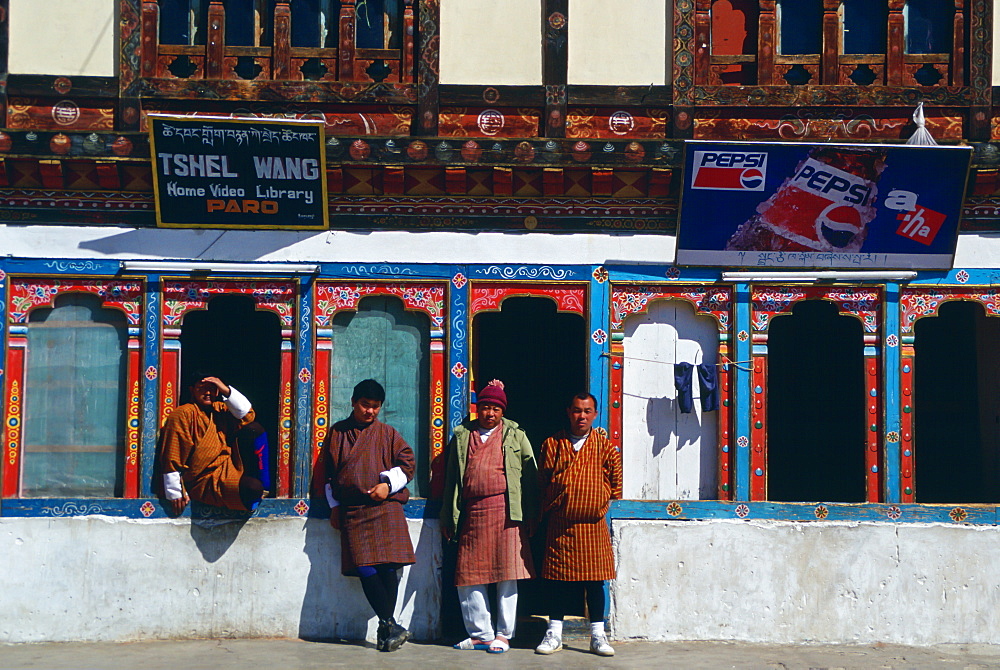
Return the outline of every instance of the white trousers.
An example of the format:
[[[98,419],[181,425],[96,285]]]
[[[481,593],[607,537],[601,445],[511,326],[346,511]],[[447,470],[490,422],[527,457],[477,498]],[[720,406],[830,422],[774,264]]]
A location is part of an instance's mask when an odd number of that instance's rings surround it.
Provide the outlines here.
[[[515,633],[517,602],[517,580],[505,580],[497,583],[498,615],[496,635],[494,633],[487,595],[487,585],[457,586],[464,622],[469,637],[492,641],[498,635],[511,639]]]

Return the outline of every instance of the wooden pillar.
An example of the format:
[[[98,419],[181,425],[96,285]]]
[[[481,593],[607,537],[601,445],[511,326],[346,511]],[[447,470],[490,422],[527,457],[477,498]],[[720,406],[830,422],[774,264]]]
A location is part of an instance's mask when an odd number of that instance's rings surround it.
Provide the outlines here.
[[[23,445],[24,367],[27,344],[27,327],[23,325],[10,325],[7,342],[4,386],[6,405],[3,436],[3,466],[2,497],[7,498],[18,497],[20,493],[20,476]]]
[[[142,433],[140,451],[141,474],[140,483],[140,493],[143,498],[153,496],[152,479],[155,467],[156,448],[160,427],[162,423],[158,408],[162,406],[160,399],[160,389],[162,385],[163,368],[160,363],[162,334],[161,328],[162,294],[159,275],[149,277],[145,285],[146,295],[143,315],[145,332],[149,335],[144,339],[144,361],[147,366],[142,380]]]
[[[289,497],[292,493],[291,435],[292,425],[292,408],[293,370],[295,351],[295,338],[291,329],[282,329],[281,334],[278,435],[277,446],[277,470],[276,477],[277,485],[276,489],[278,497]]]
[[[544,136],[558,138],[565,137],[567,97],[568,45],[568,0],[543,0],[543,52],[542,56],[543,82],[546,92]]]
[[[139,426],[139,411],[141,399],[140,384],[140,369],[142,348],[140,343],[141,327],[131,325],[128,329],[127,348],[126,429],[126,448],[124,472],[124,498],[136,498],[140,496],[140,476],[139,447],[140,443]]]
[[[735,354],[731,351],[729,330],[724,330],[720,333],[717,365],[718,375],[718,393],[719,407],[717,411],[718,437],[717,496],[720,501],[732,500],[734,495],[733,464],[733,446],[731,437],[732,427],[732,407],[731,384],[735,371],[735,365],[729,364]]]
[[[700,86],[707,86],[710,81],[712,47],[711,18],[711,0],[696,0],[695,26],[694,77],[694,84]],[[671,32],[672,25],[668,24],[668,36]]]
[[[884,477],[882,459],[882,428],[881,397],[879,380],[880,376],[880,367],[877,352],[878,338],[877,334],[864,334],[864,360],[866,400],[865,443],[865,460],[866,502],[880,502],[882,498],[882,481]]]
[[[954,86],[970,86],[972,94],[968,135],[969,140],[982,142],[989,141],[991,137],[991,123],[993,115],[992,101],[993,19],[992,3],[985,0],[956,0],[956,13],[961,15],[961,20],[965,23],[965,11],[970,12],[967,23],[969,36],[968,41],[968,71],[962,79],[954,78]],[[959,64],[964,65],[966,54],[959,54],[957,49],[953,47],[953,70]],[[958,31],[956,27],[956,39],[965,39],[958,37]]]
[[[342,0],[339,21],[338,60],[339,80],[347,82],[356,81],[355,71],[356,45],[356,0]]]
[[[443,497],[446,456],[444,450],[449,433],[446,429],[445,408],[446,377],[445,334],[444,328],[432,328],[430,334],[430,454],[430,486],[429,497],[437,499]]]
[[[898,483],[895,488],[899,503],[915,503],[914,421],[913,417],[914,393],[914,339],[912,334],[904,337],[902,341],[899,371],[900,388],[899,443],[888,445],[888,453],[895,452],[894,456],[898,461]],[[887,502],[896,502],[897,500],[888,499]]]
[[[275,8],[274,15],[272,50],[272,78],[276,80],[287,80],[291,78],[291,43],[291,31],[290,27],[291,13],[287,0],[280,0]]]
[[[733,405],[736,445],[733,466],[736,485],[734,499],[742,501],[751,499],[750,469],[751,465],[751,404],[754,399],[752,392],[754,378],[755,362],[752,358],[752,345],[750,335],[752,331],[752,305],[749,285],[745,283],[734,284],[734,318],[733,331],[737,333],[734,344],[735,358],[740,364],[732,371],[733,387]]]
[[[224,68],[225,34],[225,11],[221,2],[217,0],[212,0],[208,10],[208,21],[207,32],[205,78],[210,79],[222,79]]]
[[[951,74],[950,82],[951,86],[966,86],[965,71],[965,61],[966,53],[964,0],[954,0],[955,9],[952,28],[952,43],[951,58],[949,70]]]
[[[821,85],[837,85],[839,81],[839,64],[841,28],[839,14],[839,7],[842,0],[823,0],[824,13],[823,17],[821,67]]]
[[[670,80],[673,97],[673,107],[671,135],[675,138],[692,138],[694,129],[694,54],[696,49],[695,12],[694,4],[689,2],[681,3],[673,3],[674,17],[668,17],[665,48],[669,59],[667,64],[668,70],[671,74]],[[675,38],[676,35],[686,35],[686,38]]]
[[[758,37],[758,85],[764,86],[782,84],[786,82],[776,79],[775,67],[776,49],[778,41],[778,28],[777,24],[775,0],[760,0],[760,7]]]
[[[141,76],[145,78],[160,77],[160,72],[158,62],[158,54],[159,4],[154,0],[143,0],[141,20],[140,63]]]
[[[901,86],[903,81],[903,56],[905,52],[905,24],[903,14],[904,0],[889,0],[889,7],[887,34],[886,75],[886,85],[891,86]]]
[[[767,332],[753,334],[751,387],[750,423],[750,441],[751,447],[749,468],[750,492],[750,500],[767,500],[767,364]]]
[[[401,83],[413,83],[415,79],[415,27],[414,0],[404,0],[402,36],[401,46],[402,50]]]
[[[419,24],[419,56],[417,60],[417,118],[413,133],[418,136],[436,136],[438,132],[439,108],[440,15],[440,0],[419,0],[417,20]]]

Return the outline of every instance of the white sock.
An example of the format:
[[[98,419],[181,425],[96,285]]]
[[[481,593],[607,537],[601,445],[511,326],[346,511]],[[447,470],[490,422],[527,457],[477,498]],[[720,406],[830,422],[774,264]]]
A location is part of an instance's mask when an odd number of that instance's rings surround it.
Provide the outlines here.
[[[600,621],[596,622],[591,622],[591,636],[602,635],[605,633],[605,625],[604,621]]]
[[[550,619],[548,627],[548,632],[551,632],[553,635],[561,640],[561,637],[563,629],[563,620],[557,619]]]

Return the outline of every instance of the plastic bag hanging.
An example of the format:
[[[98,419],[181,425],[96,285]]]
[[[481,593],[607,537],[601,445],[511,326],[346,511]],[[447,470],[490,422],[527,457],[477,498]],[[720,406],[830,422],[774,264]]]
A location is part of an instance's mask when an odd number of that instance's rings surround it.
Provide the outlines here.
[[[931,134],[926,128],[925,118],[923,110],[924,103],[920,101],[912,117],[914,122],[918,127],[911,137],[907,139],[906,144],[911,145],[934,146],[938,144]]]

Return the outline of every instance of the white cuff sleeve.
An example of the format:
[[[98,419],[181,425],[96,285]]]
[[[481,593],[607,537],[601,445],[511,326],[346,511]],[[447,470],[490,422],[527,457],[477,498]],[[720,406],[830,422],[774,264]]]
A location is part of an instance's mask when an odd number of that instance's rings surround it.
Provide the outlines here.
[[[181,480],[181,476],[179,472],[169,472],[163,474],[164,491],[166,499],[171,500],[181,499],[183,495]]]
[[[248,399],[234,387],[230,386],[230,395],[225,400],[230,412],[238,419],[242,419],[250,410],[253,407]]]
[[[397,466],[389,470],[380,473],[380,477],[381,481],[388,483],[390,488],[390,495],[394,494],[406,486],[408,480],[401,468]]]
[[[325,486],[325,493],[327,501],[331,509],[338,507],[340,503],[333,497],[331,484],[327,483]]]

